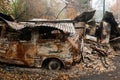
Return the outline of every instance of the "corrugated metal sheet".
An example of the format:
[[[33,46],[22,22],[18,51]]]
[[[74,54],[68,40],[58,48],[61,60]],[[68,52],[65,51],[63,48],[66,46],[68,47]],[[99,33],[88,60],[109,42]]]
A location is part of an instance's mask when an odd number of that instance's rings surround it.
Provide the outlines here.
[[[18,30],[22,29],[26,27],[32,27],[30,28],[35,27],[37,27],[44,26],[56,28],[64,31],[65,32],[73,33],[74,34],[75,33],[75,29],[73,23],[47,23],[49,22],[45,23],[46,22],[42,23],[44,22],[40,23],[30,22],[22,22],[18,23],[14,22],[6,21],[10,27],[11,27],[16,30]]]

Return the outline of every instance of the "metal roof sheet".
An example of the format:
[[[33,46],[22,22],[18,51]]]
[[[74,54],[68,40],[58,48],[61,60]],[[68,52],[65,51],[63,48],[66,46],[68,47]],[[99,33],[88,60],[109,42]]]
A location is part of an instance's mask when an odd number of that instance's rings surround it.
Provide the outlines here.
[[[44,26],[51,27],[59,29],[65,31],[63,32],[75,33],[75,29],[73,23],[52,23],[46,22],[48,23],[43,22],[45,23],[41,22],[43,23],[28,22],[23,22],[15,23],[17,22],[6,21],[10,27],[16,30],[18,30],[22,29],[26,27],[30,27],[30,28]]]

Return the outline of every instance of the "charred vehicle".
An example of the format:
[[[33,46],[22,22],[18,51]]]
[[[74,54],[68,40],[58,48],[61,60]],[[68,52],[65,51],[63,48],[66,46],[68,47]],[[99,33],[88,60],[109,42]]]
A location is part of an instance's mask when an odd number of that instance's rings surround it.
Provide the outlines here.
[[[89,60],[94,59],[89,57],[92,55],[99,55],[103,57],[103,59],[111,53],[110,47],[105,44],[109,44],[110,32],[110,25],[111,27],[113,26],[105,23],[103,21],[109,18],[103,19],[103,20],[100,26],[96,25],[96,22],[90,20],[94,15],[95,11],[90,11],[92,12],[85,12],[78,16],[76,16],[74,20],[59,20],[51,21],[44,19],[34,19],[29,21],[21,22],[16,22],[9,16],[0,14],[0,19],[2,22],[0,26],[0,61],[12,64],[25,65],[31,67],[43,67],[47,68],[51,70],[58,70],[62,68],[63,67],[68,67],[72,65],[81,61],[85,62],[85,57]],[[85,56],[89,54],[90,55],[89,56]]]
[[[58,70],[62,68],[63,67],[68,67],[72,65],[74,61],[75,62],[79,62],[80,61],[79,42],[79,35],[76,34],[73,23],[60,23],[52,21],[42,20],[41,22],[41,20],[37,23],[36,21],[22,22],[18,23],[10,21],[7,20],[2,18],[5,23],[7,23],[7,25],[3,24],[0,28],[0,60],[1,62],[5,62],[10,64],[25,65],[31,67],[45,67],[51,70]]]
[[[61,20],[49,21],[44,19],[40,19],[22,22],[16,22],[10,16],[0,13],[0,21],[2,21],[0,29],[0,60],[1,62],[5,62],[11,64],[25,65],[31,67],[45,67],[50,69],[51,70],[57,70],[63,67],[67,67],[78,62],[80,62],[81,58],[81,45],[79,41],[80,41],[80,34],[76,32],[75,27],[75,23],[82,22],[86,22],[91,19],[94,15],[95,11],[91,11],[93,12],[85,12],[82,14],[78,16],[76,16],[74,20]]]

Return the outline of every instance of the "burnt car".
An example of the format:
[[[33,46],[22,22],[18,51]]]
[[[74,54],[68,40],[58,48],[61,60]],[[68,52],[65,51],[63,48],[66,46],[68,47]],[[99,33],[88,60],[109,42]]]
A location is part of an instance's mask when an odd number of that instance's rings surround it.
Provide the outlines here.
[[[47,68],[51,70],[58,70],[62,68],[63,67],[68,67],[72,65],[73,63],[78,62],[80,61],[79,40],[79,36],[80,35],[76,34],[73,23],[64,23],[66,22],[61,23],[52,21],[50,22],[46,20],[35,22],[37,21],[21,22],[17,23],[15,22],[4,20],[5,24],[4,26],[0,26],[0,61],[3,62],[11,64],[23,65],[31,67],[42,67]]]

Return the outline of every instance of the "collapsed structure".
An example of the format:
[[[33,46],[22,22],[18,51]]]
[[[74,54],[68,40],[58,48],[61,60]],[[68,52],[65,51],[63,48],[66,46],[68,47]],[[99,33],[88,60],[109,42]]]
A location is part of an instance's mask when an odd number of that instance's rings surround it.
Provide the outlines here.
[[[73,20],[60,20],[50,21],[45,19],[41,19],[33,20],[22,22],[16,22],[9,18],[4,18],[9,16],[2,14],[0,16],[0,20],[2,21],[0,29],[0,61],[8,63],[13,64],[25,65],[31,67],[44,67],[48,68],[52,70],[57,70],[62,68],[63,67],[67,67],[72,65],[81,61],[86,62],[85,59],[86,58],[91,61],[93,60],[88,55],[88,54],[97,55],[101,55],[99,56],[104,58],[103,59],[105,62],[105,57],[112,53],[110,46],[105,45],[110,42],[109,41],[110,36],[111,32],[111,28],[113,27],[110,22],[104,21],[109,18],[107,18],[102,21],[99,27],[97,27],[96,23],[93,21],[89,21],[94,15],[95,11],[91,11],[93,12],[86,12],[77,17]],[[119,35],[119,31],[115,34]],[[115,25],[115,26],[117,31],[117,28]]]

